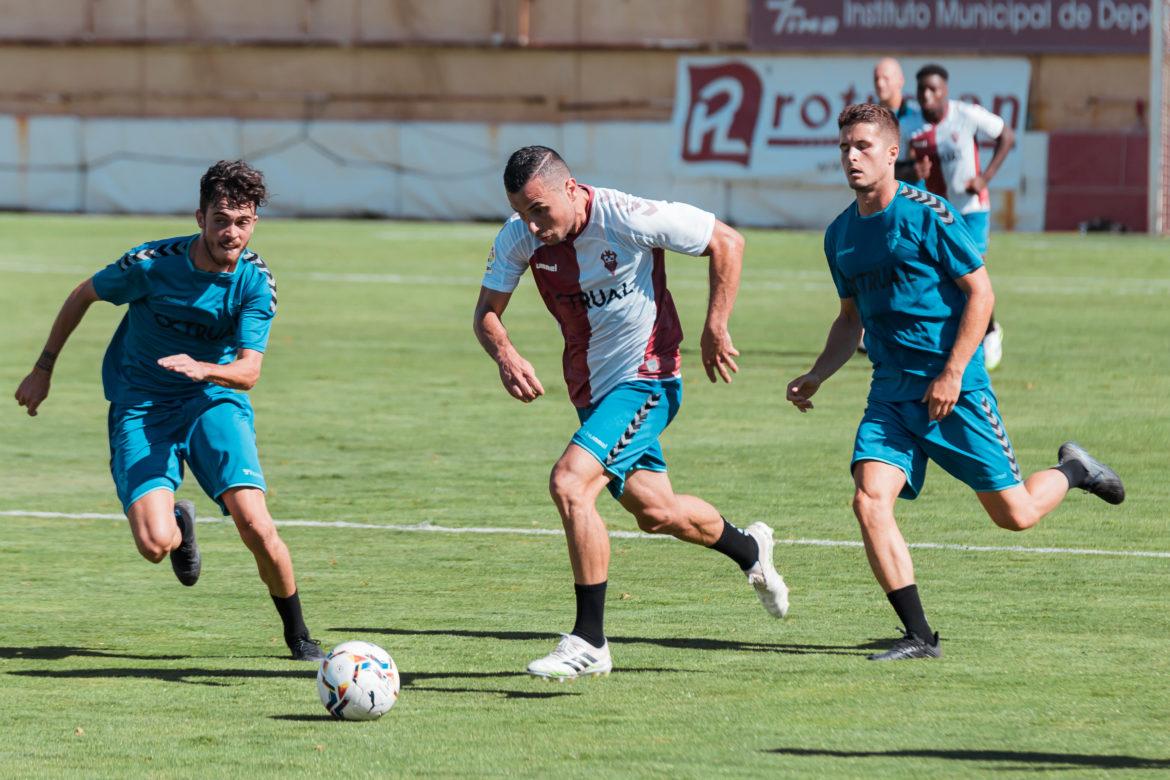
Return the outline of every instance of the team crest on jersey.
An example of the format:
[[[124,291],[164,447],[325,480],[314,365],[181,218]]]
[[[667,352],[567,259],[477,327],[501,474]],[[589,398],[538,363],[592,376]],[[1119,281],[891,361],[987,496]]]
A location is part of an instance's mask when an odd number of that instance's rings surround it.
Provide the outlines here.
[[[618,264],[618,258],[617,253],[610,249],[606,249],[601,255],[601,260],[604,266],[612,275],[616,275],[616,271]]]

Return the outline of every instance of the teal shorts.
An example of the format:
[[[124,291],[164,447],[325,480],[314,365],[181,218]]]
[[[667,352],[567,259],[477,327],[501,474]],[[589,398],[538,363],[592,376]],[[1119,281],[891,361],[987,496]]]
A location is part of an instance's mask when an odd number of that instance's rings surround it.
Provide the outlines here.
[[[900,498],[915,499],[920,492],[925,479],[927,460],[932,460],[950,474],[978,492],[996,492],[1022,484],[1019,467],[997,407],[996,398],[991,388],[962,392],[952,413],[940,421],[929,421],[927,404],[920,401],[885,401],[870,399],[856,436],[851,469],[859,462],[869,460],[883,462],[901,469],[908,480],[900,494]]]
[[[983,211],[962,215],[969,231],[981,255],[985,256],[989,246],[990,224],[990,212]]]
[[[611,478],[607,488],[616,500],[622,496],[627,476],[633,471],[644,470],[659,472],[667,471],[659,437],[677,414],[682,398],[682,384],[681,377],[663,380],[637,380],[620,384],[592,405],[577,410],[581,425],[570,442],[584,448],[599,461]]]
[[[202,395],[186,400],[172,400],[131,405],[111,404],[108,420],[112,475],[119,498],[125,510],[147,493],[157,489],[177,490],[183,479],[185,463],[191,470],[205,493],[218,503],[224,515],[229,514],[220,497],[231,487],[253,487],[266,491],[266,485],[259,462],[252,407],[246,395],[238,393],[223,393],[212,396]]]

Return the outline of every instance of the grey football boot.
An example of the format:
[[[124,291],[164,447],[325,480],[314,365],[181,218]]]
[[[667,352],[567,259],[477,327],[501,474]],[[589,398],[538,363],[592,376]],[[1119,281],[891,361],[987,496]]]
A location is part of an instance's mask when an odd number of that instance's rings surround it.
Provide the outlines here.
[[[1101,498],[1108,503],[1116,505],[1124,502],[1125,492],[1123,484],[1118,474],[1112,469],[1089,454],[1077,442],[1069,441],[1061,445],[1058,452],[1058,458],[1061,465],[1070,461],[1077,461],[1085,468],[1087,475],[1082,484],[1075,486]]]
[[[195,534],[195,508],[191,501],[184,500],[176,502],[174,510],[176,522],[180,530],[182,538],[181,544],[169,554],[173,571],[180,583],[186,586],[193,586],[198,581],[201,571],[201,557]]]

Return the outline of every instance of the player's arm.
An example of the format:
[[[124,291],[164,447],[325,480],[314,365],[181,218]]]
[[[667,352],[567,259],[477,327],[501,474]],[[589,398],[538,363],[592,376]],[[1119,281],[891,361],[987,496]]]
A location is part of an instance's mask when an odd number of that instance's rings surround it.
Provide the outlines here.
[[[810,371],[788,383],[786,395],[787,399],[803,413],[813,408],[811,398],[823,383],[849,361],[855,352],[862,330],[862,322],[853,297],[841,298],[839,314],[830,327],[825,346]]]
[[[251,390],[259,380],[264,353],[258,350],[239,349],[235,360],[226,364],[217,364],[198,361],[185,354],[179,354],[165,357],[158,360],[158,364],[169,371],[183,375],[196,382],[207,382],[232,389],[246,391]]]
[[[18,404],[27,408],[29,416],[36,416],[38,407],[46,398],[50,389],[51,377],[57,358],[69,337],[79,324],[90,306],[99,299],[91,279],[86,279],[69,294],[58,313],[44,347],[32,370],[20,384],[15,394]]]
[[[487,353],[497,363],[502,383],[509,394],[521,401],[530,402],[543,395],[544,391],[532,365],[520,355],[511,342],[501,319],[511,297],[511,293],[481,287],[479,299],[476,305],[473,321],[473,329],[477,338]]]
[[[981,174],[977,174],[968,184],[967,192],[975,194],[986,188],[1001,167],[1008,154],[1015,145],[1015,134],[1011,127],[1004,123],[1002,131],[996,138],[992,158],[987,167]]]
[[[928,387],[922,400],[928,404],[929,417],[933,420],[941,420],[952,411],[961,391],[962,379],[969,362],[985,336],[994,306],[994,294],[986,267],[981,266],[975,270],[954,280],[967,297],[954,344],[943,370]]]
[[[703,254],[710,257],[709,268],[709,280],[710,290],[708,312],[701,339],[701,353],[704,368],[711,382],[716,382],[716,371],[726,383],[732,382],[731,373],[739,372],[734,357],[740,355],[732,343],[728,328],[728,323],[737,295],[741,276],[743,255],[745,242],[741,234],[721,221],[716,219],[710,242]]]

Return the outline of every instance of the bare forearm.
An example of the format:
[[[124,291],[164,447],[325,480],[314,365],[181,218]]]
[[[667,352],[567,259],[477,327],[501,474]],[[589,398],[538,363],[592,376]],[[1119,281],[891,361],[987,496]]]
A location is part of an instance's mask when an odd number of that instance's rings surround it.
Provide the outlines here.
[[[962,375],[974,353],[984,338],[994,306],[994,295],[989,290],[985,292],[974,292],[969,296],[960,320],[959,329],[944,371]]]
[[[47,373],[52,374],[58,356],[72,333],[81,322],[94,299],[91,283],[87,280],[72,291],[63,304],[54,321],[42,352],[36,362],[36,368]]]
[[[203,363],[207,371],[204,381],[231,389],[246,391],[251,390],[259,380],[260,374],[259,368],[250,361],[236,360],[231,363],[225,364],[219,364]]]
[[[481,345],[490,357],[498,363],[504,358],[515,355],[516,351],[498,314],[490,310],[477,311],[473,325],[475,334]]]
[[[718,243],[712,243],[710,250],[709,277],[710,294],[708,308],[707,321],[708,327],[726,328],[737,297],[742,271],[742,262],[744,242],[739,233],[729,229]]]
[[[861,320],[838,315],[830,328],[824,349],[816,361],[810,373],[816,374],[821,381],[827,380],[849,361],[856,351],[861,332]]]
[[[1014,131],[1009,127],[1005,127],[1003,132],[996,140],[992,158],[983,174],[984,181],[989,183],[997,173],[1010,151],[1014,147],[1015,138]]]

